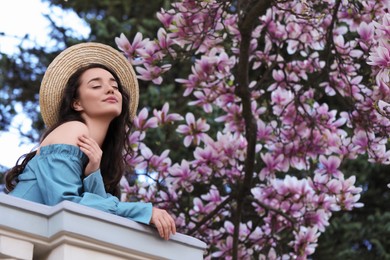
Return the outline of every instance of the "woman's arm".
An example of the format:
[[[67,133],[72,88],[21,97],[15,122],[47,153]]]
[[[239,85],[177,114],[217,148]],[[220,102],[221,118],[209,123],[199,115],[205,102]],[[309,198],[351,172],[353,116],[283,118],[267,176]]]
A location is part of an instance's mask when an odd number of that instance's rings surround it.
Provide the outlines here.
[[[64,143],[78,146],[83,153],[87,155],[88,159],[88,163],[83,172],[83,165],[78,169],[68,169],[74,174],[65,174],[65,179],[61,180],[54,176],[51,180],[46,180],[50,186],[56,187],[58,193],[54,196],[46,196],[47,204],[53,205],[63,200],[68,200],[131,219],[146,224],[154,224],[158,230],[160,235],[165,239],[169,239],[170,234],[176,233],[176,228],[173,218],[164,210],[152,207],[152,203],[132,202],[121,202],[115,197],[105,192],[103,180],[99,169],[102,152],[96,141],[89,137],[89,132],[87,126],[80,122],[73,121],[63,124],[53,131],[40,145],[58,143]],[[82,173],[87,177],[81,178]],[[38,183],[45,183],[45,181],[38,181]],[[66,167],[61,168],[66,170]]]
[[[159,209],[154,206],[152,210],[152,215],[150,221],[150,223],[155,225],[161,237],[165,239],[169,239],[170,235],[176,233],[176,226],[174,221],[172,217],[164,210]],[[102,177],[99,169],[89,175],[84,179],[84,190],[90,193],[94,193],[94,194],[102,196],[102,197],[111,196],[111,195],[105,192]],[[117,214],[124,215],[128,215],[132,213],[127,212],[120,212]],[[131,209],[126,209],[126,210],[131,212]],[[100,205],[94,205],[95,208]],[[122,203],[129,203],[127,202],[119,202]],[[142,205],[138,205],[139,207]]]
[[[141,223],[149,224],[152,217],[152,204],[139,202],[120,202],[118,198],[107,193],[103,192],[103,183],[97,174],[93,177],[97,177],[94,184],[84,187],[81,173],[83,169],[82,161],[77,157],[71,154],[67,156],[66,153],[54,153],[46,155],[40,155],[35,166],[38,168],[34,170],[38,185],[43,197],[44,203],[51,206],[66,200],[88,206],[113,214],[128,218]]]

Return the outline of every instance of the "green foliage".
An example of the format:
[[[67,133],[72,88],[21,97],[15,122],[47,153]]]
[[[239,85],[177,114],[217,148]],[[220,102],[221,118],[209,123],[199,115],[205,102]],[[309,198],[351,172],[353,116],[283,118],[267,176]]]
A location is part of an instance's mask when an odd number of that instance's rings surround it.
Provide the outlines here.
[[[160,10],[163,7],[167,7],[172,1],[163,0],[149,1],[147,4],[147,8],[145,8],[145,3],[139,1],[123,0],[107,0],[77,1],[45,0],[51,4],[66,10],[71,10],[77,13],[91,28],[91,40],[108,44],[113,46],[115,45],[114,38],[120,35],[120,33],[124,33],[130,38],[134,37],[137,32],[140,32],[145,35],[152,37],[160,26],[160,22],[156,18],[156,12]]]
[[[336,214],[331,218],[330,225],[319,239],[319,245],[312,259],[374,259],[390,259],[390,211],[389,202],[390,192],[387,186],[388,180],[389,166],[374,165],[367,162],[366,157],[343,166],[344,173],[349,176],[353,175],[357,176],[357,182],[363,189],[361,200],[364,204],[363,208],[353,210],[352,212],[346,213]]]
[[[314,259],[390,259],[390,253],[389,248],[390,244],[389,239],[389,231],[390,212],[384,212],[382,213],[377,211],[370,213],[363,213],[356,209],[356,212],[333,217],[330,227],[326,231],[324,235],[320,238],[319,245],[313,258]]]

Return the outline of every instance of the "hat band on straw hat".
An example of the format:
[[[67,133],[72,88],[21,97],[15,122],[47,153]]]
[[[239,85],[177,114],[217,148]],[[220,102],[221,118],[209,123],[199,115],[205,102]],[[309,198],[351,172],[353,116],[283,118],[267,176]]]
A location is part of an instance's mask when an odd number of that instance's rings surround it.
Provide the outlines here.
[[[80,68],[93,64],[102,64],[116,73],[124,89],[129,94],[130,102],[129,109],[130,119],[136,115],[139,99],[139,88],[137,78],[133,68],[130,63],[121,52],[107,45],[99,43],[90,42],[88,43],[82,43],[74,45],[66,49],[55,58],[48,67],[43,77],[39,93],[40,97],[40,108],[42,117],[45,124],[48,128],[58,122],[59,110],[65,87],[70,77]]]

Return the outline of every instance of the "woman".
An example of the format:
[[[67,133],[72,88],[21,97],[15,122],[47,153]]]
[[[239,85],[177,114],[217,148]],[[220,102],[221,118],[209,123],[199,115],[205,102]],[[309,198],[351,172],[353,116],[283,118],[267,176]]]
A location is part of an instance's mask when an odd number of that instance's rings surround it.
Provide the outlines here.
[[[10,195],[48,205],[54,205],[64,200],[68,200],[147,224],[154,224],[162,238],[167,239],[176,232],[175,223],[171,216],[164,210],[153,207],[151,203],[133,202],[121,202],[118,198],[120,194],[119,185],[125,166],[125,157],[131,153],[131,148],[127,137],[131,129],[131,120],[135,115],[138,104],[138,83],[132,67],[121,53],[109,46],[97,43],[83,43],[72,46],[58,55],[49,66],[43,78],[40,90],[40,105],[42,117],[48,129],[42,137],[37,150],[27,154],[21,164],[14,167],[6,175],[6,187]]]

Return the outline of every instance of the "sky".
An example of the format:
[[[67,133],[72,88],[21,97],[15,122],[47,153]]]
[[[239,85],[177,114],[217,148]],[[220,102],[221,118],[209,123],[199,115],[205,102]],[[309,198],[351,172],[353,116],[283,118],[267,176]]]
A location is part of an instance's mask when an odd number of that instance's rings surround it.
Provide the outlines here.
[[[39,0],[0,0],[0,52],[11,55],[17,51],[16,47],[20,42],[19,38],[29,34],[33,41],[25,44],[38,44],[42,46],[48,44],[49,22],[44,16],[48,12],[48,3],[43,3]],[[14,166],[18,158],[22,155],[31,151],[37,144],[33,143],[23,143],[16,126],[29,127],[30,123],[29,119],[21,113],[14,118],[9,132],[0,131],[0,164],[8,168]],[[55,14],[55,21],[59,23],[66,21],[66,25],[73,29],[77,28],[76,32],[81,37],[85,36],[89,34],[89,30],[83,26],[82,22],[76,14],[71,12],[64,13],[60,8],[54,9]],[[22,107],[16,107],[16,111],[22,111]],[[4,34],[12,36],[6,38]]]

